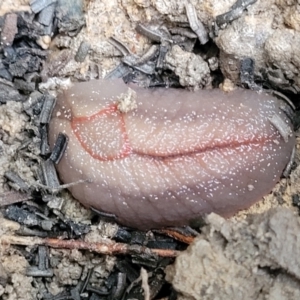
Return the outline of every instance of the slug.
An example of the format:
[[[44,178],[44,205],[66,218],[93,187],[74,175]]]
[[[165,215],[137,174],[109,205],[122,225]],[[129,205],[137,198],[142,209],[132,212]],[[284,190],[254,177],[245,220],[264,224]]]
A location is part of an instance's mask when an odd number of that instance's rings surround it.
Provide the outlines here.
[[[96,80],[88,82],[75,83],[71,88],[60,93],[49,127],[49,141],[52,148],[59,131],[68,134],[69,141],[66,151],[56,168],[63,183],[70,183],[86,179],[90,181],[69,188],[74,197],[85,206],[115,215],[121,224],[143,230],[160,227],[185,225],[212,211],[228,218],[243,208],[247,208],[271,191],[288,163],[295,144],[295,139],[290,121],[284,112],[278,100],[268,94],[239,89],[229,93],[217,89],[192,92],[188,90],[168,88],[145,89],[135,86],[128,87],[120,80]]]

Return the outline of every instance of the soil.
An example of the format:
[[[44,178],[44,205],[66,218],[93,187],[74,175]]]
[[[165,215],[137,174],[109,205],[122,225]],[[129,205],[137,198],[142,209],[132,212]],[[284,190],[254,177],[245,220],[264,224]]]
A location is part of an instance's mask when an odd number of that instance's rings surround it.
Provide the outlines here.
[[[0,218],[0,237],[2,243],[0,253],[0,299],[48,299],[72,291],[73,299],[87,299],[88,293],[80,295],[78,286],[88,277],[89,271],[93,270],[88,284],[98,289],[109,288],[108,280],[115,271],[120,260],[120,256],[96,254],[90,251],[47,248],[48,265],[53,272],[52,277],[28,276],[28,270],[39,263],[37,258],[38,245],[17,246],[3,243],[6,235],[29,235],[28,227],[40,235],[46,227],[47,236],[56,230],[63,233],[68,239],[83,237],[84,241],[95,242],[112,239],[120,229],[115,223],[94,220],[94,214],[84,208],[66,191],[54,195],[43,190],[41,194],[51,198],[45,202],[38,201],[17,184],[8,183],[6,172],[12,171],[19,175],[22,183],[36,191],[41,191],[41,183],[38,175],[43,159],[40,148],[41,136],[36,116],[28,114],[23,106],[32,91],[14,89],[17,79],[26,79],[26,72],[12,76],[11,80],[0,78],[1,89],[7,92],[0,106],[0,203],[2,207]],[[180,299],[299,299],[300,283],[298,232],[300,228],[299,209],[300,176],[299,155],[299,130],[296,129],[297,142],[296,153],[290,176],[281,180],[270,194],[248,209],[227,220],[213,214],[206,217],[201,233],[187,250],[181,253],[173,264],[166,268],[167,280],[171,282]],[[198,17],[210,34],[212,47],[201,47],[198,41],[192,42],[193,53],[187,49],[192,45],[189,38],[181,46],[173,45],[166,58],[166,68],[177,76],[175,83],[190,89],[211,88],[224,81],[234,85],[250,86],[240,80],[241,59],[251,57],[255,62],[253,77],[256,85],[264,84],[288,96],[294,101],[300,91],[300,45],[300,9],[296,2],[286,0],[260,0],[246,8],[238,19],[221,26],[217,30],[213,27],[216,17],[230,10],[235,1],[204,0],[200,1],[190,1],[195,7]],[[42,80],[37,89],[42,92],[46,89],[51,94],[55,95],[57,88],[67,84],[64,79],[85,80],[106,77],[122,61],[122,53],[107,40],[113,37],[125,44],[134,55],[141,56],[152,44],[150,39],[135,30],[137,24],[153,24],[157,27],[165,24],[169,28],[180,25],[188,26],[184,1],[115,0],[91,1],[85,0],[82,12],[73,5],[69,13],[77,17],[75,24],[70,22],[67,29],[61,25],[61,31],[54,34],[33,36],[40,51],[48,51],[47,60],[42,62],[43,68],[36,71]],[[1,27],[6,14],[32,12],[28,1],[17,1],[3,0],[0,4]],[[26,200],[32,214],[8,220],[9,204],[19,202]],[[76,54],[82,41],[90,45],[87,55],[83,61],[75,61]],[[13,17],[10,22],[11,29],[9,39],[13,41],[15,30]],[[154,83],[148,77],[142,76],[142,84]],[[138,272],[145,263],[138,262],[134,266]],[[164,269],[169,262],[151,270]],[[147,233],[147,239],[151,238],[154,233]],[[62,219],[66,228],[60,228]],[[52,212],[44,218],[46,210]],[[141,290],[136,298],[143,297]],[[173,291],[166,296],[172,299]],[[195,64],[200,66],[194,73]],[[74,236],[69,236],[70,228]],[[86,21],[83,27],[82,18]]]

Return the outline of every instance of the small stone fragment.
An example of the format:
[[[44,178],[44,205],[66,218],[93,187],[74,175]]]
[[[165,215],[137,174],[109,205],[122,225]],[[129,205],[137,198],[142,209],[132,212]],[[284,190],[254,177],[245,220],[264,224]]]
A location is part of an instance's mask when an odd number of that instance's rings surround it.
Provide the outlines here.
[[[176,75],[179,76],[179,80],[181,85],[187,87],[191,87],[196,89],[201,87],[201,89],[210,85],[212,80],[210,74],[210,70],[208,64],[198,55],[182,50],[179,46],[175,45],[167,54],[165,59],[166,63],[166,67],[175,72]]]

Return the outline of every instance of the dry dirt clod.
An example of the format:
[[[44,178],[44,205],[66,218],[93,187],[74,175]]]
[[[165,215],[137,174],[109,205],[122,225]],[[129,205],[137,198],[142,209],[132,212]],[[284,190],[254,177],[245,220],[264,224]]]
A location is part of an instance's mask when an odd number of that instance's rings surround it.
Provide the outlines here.
[[[267,212],[261,215],[251,215],[243,222],[236,222],[224,219],[214,214],[207,216],[207,224],[203,229],[201,235],[190,245],[186,251],[177,257],[174,265],[167,267],[166,274],[168,280],[180,294],[179,299],[187,299],[191,300],[202,299],[230,299],[234,300],[243,299],[297,299],[300,295],[300,270],[298,262],[300,243],[297,237],[300,227],[299,216],[289,209],[279,208]]]

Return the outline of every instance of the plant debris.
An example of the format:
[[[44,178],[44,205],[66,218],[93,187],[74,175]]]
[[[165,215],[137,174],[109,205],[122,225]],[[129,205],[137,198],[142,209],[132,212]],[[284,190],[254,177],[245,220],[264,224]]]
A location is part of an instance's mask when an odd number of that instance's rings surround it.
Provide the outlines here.
[[[67,87],[71,80],[88,80],[98,78],[122,78],[127,83],[133,82],[145,87],[185,87],[191,89],[218,87],[221,82],[230,82],[229,86],[241,85],[256,90],[271,88],[285,97],[299,94],[300,84],[298,59],[300,38],[297,20],[298,6],[284,1],[273,3],[270,9],[270,1],[243,1],[227,0],[221,6],[219,0],[207,0],[193,4],[189,1],[170,1],[164,4],[160,1],[135,1],[131,3],[113,1],[51,0],[14,1],[4,0],[0,5],[0,230],[1,249],[0,270],[0,298],[5,299],[176,299],[177,293],[165,279],[165,267],[173,263],[176,256],[194,241],[202,224],[195,224],[196,230],[189,228],[173,228],[144,232],[116,226],[114,216],[86,210],[64,190],[71,185],[61,185],[55,169],[67,146],[68,136],[60,135],[53,150],[48,143],[48,125],[58,89]],[[294,210],[299,210],[299,154],[296,150],[295,161],[290,163],[291,175],[275,188],[274,192],[247,212],[261,213],[271,206],[295,206]],[[273,281],[284,282],[286,286],[297,285],[290,276],[280,274],[268,269]],[[243,211],[238,218],[244,218]],[[206,239],[212,238],[208,233]]]

